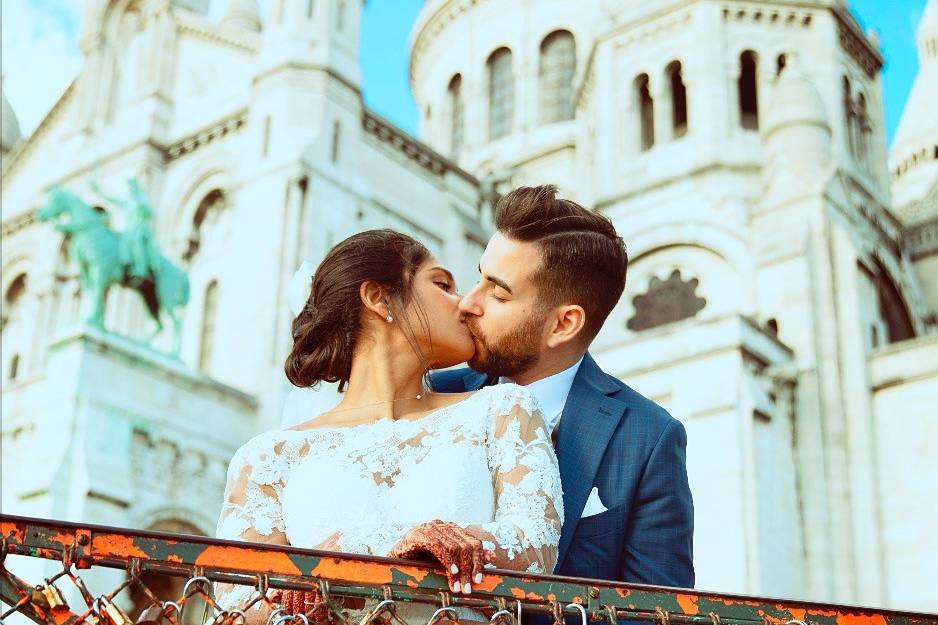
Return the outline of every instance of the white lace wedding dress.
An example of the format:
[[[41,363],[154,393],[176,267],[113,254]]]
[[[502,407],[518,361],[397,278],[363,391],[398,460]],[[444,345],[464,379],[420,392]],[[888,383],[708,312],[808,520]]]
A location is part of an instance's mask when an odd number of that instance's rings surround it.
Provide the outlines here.
[[[216,532],[219,538],[274,543],[313,548],[338,533],[338,540],[330,550],[385,556],[413,526],[436,519],[454,522],[466,528],[496,553],[495,567],[532,572],[552,572],[563,518],[561,485],[556,457],[546,427],[529,390],[511,383],[484,388],[467,398],[414,420],[386,418],[360,425],[263,432],[238,450],[230,463],[224,504]],[[252,589],[228,586],[218,597],[222,607],[232,607],[248,598]],[[403,616],[410,622],[425,620],[433,611],[433,606],[412,605]]]

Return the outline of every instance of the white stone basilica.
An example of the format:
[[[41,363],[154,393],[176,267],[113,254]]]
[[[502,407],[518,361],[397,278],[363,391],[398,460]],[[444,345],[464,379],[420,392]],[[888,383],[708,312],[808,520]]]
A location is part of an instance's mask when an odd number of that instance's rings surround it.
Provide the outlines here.
[[[88,0],[79,41],[85,65],[30,137],[21,137],[13,110],[2,100],[2,502],[3,512],[212,535],[229,457],[252,434],[278,425],[288,387],[281,368],[290,343],[286,284],[303,259],[318,260],[331,245],[357,230],[387,226],[416,235],[455,270],[461,287],[469,285],[491,226],[491,198],[516,185],[556,182],[568,196],[611,216],[627,244],[631,261],[626,293],[591,350],[604,368],[663,405],[688,427],[688,466],[696,509],[695,560],[699,589],[938,610],[938,454],[938,183],[938,0],[929,0],[918,33],[920,71],[890,155],[886,153],[878,43],[863,33],[842,0],[427,0],[411,35],[410,72],[423,130],[415,139],[367,109],[361,98],[358,0],[273,0],[262,22],[256,0],[229,0],[220,22],[209,19],[208,0]],[[134,341],[151,330],[136,293],[115,290],[108,301],[107,324],[126,339],[83,328],[82,296],[61,235],[35,217],[50,187],[62,184],[106,210],[116,230],[124,216],[91,191],[92,182],[114,197],[136,176],[153,199],[158,245],[190,276],[192,297],[185,314],[181,361],[154,353]]]

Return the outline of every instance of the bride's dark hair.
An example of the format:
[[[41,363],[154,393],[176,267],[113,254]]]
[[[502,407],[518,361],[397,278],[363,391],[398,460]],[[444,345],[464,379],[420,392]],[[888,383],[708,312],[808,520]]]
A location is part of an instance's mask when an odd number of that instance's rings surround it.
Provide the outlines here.
[[[371,281],[383,287],[389,301],[397,305],[398,318],[403,318],[402,309],[411,301],[414,275],[419,266],[431,256],[428,249],[412,237],[387,229],[362,232],[349,237],[332,248],[315,271],[310,295],[303,309],[292,323],[293,347],[285,363],[285,375],[296,387],[310,387],[321,381],[338,382],[341,392],[350,378],[353,354],[362,329],[360,287],[365,281]],[[411,332],[407,332],[408,339],[415,344]]]

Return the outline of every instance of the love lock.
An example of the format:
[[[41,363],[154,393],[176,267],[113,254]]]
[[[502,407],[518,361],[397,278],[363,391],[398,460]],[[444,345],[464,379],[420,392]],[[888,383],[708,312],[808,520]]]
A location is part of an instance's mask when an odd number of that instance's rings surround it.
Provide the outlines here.
[[[159,625],[163,619],[163,606],[156,604],[151,604],[138,615],[135,625]]]
[[[459,621],[458,614],[455,609],[449,606],[443,606],[434,612],[428,621],[426,625],[437,625],[446,619],[458,625]]]
[[[47,610],[51,607],[44,593],[44,586],[36,586],[32,588],[31,593],[30,600],[33,605]]]
[[[62,607],[67,607],[67,603],[61,591],[53,584],[49,583],[43,588],[41,592],[50,608],[54,609]]]
[[[135,625],[130,618],[119,606],[112,601],[100,596],[96,602],[97,612],[104,620],[109,622],[108,625]],[[103,605],[103,611],[100,609]]]

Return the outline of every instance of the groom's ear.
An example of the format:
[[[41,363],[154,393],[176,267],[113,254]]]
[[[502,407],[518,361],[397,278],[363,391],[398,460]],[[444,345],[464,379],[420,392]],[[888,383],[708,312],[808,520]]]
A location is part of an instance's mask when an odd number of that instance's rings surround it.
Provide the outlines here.
[[[553,326],[547,337],[547,347],[554,348],[578,339],[585,325],[586,319],[585,310],[578,304],[558,306],[552,314]]]
[[[360,286],[359,292],[362,303],[366,310],[373,312],[380,317],[385,318],[389,315],[393,315],[387,302],[387,296],[383,287],[375,282],[371,281],[364,281]]]

